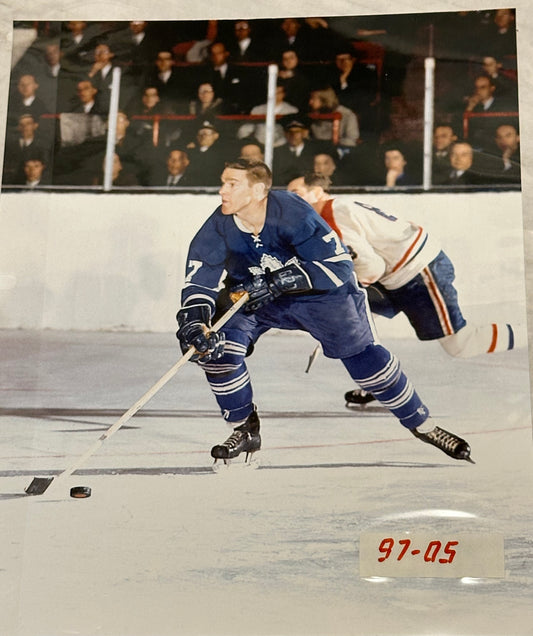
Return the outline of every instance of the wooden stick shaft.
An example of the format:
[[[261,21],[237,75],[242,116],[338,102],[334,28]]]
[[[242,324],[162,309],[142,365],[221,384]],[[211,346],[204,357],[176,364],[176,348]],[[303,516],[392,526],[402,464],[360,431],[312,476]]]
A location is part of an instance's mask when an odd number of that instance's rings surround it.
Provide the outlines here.
[[[54,481],[61,479],[70,475],[81,466],[99,449],[101,445],[115,433],[149,401],[177,372],[192,356],[196,352],[192,346],[155,384],[110,427],[106,430],[90,448],[66,469],[56,477]],[[245,303],[248,299],[248,294],[244,293],[232,306],[213,326],[210,331],[215,332],[219,330]]]

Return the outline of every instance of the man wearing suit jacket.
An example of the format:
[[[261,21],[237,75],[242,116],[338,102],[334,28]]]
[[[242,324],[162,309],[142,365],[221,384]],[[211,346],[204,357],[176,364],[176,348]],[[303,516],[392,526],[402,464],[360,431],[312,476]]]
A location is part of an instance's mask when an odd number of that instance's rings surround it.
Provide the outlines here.
[[[322,150],[322,143],[309,139],[310,122],[309,118],[297,114],[284,117],[279,121],[283,127],[287,143],[275,148],[273,159],[273,184],[277,186],[285,186],[293,179],[313,170],[314,156]]]
[[[190,162],[187,152],[182,149],[175,148],[170,150],[167,155],[164,167],[160,165],[156,167],[155,171],[150,176],[149,185],[153,187],[166,187],[170,188],[177,187],[183,187],[191,184],[187,170]]]
[[[22,115],[19,119],[16,134],[8,134],[6,141],[6,146],[4,156],[3,183],[10,184],[21,183],[23,178],[24,163],[31,156],[39,155],[46,165],[49,153],[45,152],[45,141],[38,135],[39,124],[30,113]]]
[[[450,154],[451,169],[448,179],[444,181],[444,185],[452,185],[456,186],[469,185],[478,185],[483,182],[479,175],[473,170],[474,156],[474,151],[470,143],[459,141],[453,144]]]
[[[209,48],[209,64],[206,70],[204,81],[210,83],[213,87],[216,95],[222,98],[227,108],[228,114],[248,114],[251,108],[256,104],[252,103],[253,95],[248,89],[248,82],[245,71],[229,62],[230,53],[223,42],[217,41],[211,44]]]

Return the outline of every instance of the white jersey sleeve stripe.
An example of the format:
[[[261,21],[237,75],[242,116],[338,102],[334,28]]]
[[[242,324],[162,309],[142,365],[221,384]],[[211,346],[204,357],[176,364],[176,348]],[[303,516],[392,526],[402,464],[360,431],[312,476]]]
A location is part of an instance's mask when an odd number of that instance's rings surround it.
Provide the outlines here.
[[[338,287],[340,287],[345,283],[340,278],[336,276],[334,272],[325,266],[324,264],[317,261],[312,261],[313,264],[323,271],[328,278]]]

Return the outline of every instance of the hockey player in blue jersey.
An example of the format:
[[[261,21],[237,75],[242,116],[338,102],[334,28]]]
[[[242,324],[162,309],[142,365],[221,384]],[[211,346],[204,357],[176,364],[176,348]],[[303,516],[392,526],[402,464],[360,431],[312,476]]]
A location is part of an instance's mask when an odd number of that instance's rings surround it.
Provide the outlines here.
[[[212,458],[226,462],[244,452],[247,458],[261,447],[260,424],[245,359],[260,336],[271,328],[307,331],[320,343],[325,356],[341,360],[354,381],[378,399],[416,437],[439,448],[451,457],[470,461],[470,447],[465,440],[430,423],[428,410],[401,369],[398,359],[379,343],[371,320],[365,292],[358,287],[350,255],[338,236],[309,204],[293,193],[270,190],[272,182],[271,171],[265,163],[240,160],[227,164],[221,176],[221,204],[207,220],[192,240],[189,250],[185,283],[182,292],[182,308],[177,312],[178,336],[183,352],[194,346],[196,352],[192,359],[202,367],[225,421],[233,427],[233,432],[226,441],[211,448]],[[222,333],[209,331],[217,309],[225,312],[230,293],[244,291],[250,294],[246,305],[227,322]]]
[[[424,228],[361,202],[332,197],[329,193],[330,178],[317,174],[308,174],[290,182],[286,188],[306,200],[352,250],[353,264],[359,283],[367,288],[371,312],[389,318],[404,312],[421,341],[436,340],[450,356],[464,358],[504,351],[526,346],[525,330],[505,323],[467,324],[458,303],[458,294],[453,284],[455,276],[453,265],[438,243]],[[348,405],[368,403],[375,398],[365,390],[355,389],[344,394]]]

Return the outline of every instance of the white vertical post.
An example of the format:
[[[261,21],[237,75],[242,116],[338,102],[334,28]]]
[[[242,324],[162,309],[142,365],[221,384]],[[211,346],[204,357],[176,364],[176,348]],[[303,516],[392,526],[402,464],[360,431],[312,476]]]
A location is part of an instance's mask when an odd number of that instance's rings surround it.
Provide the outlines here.
[[[423,189],[427,190],[431,188],[432,160],[432,152],[434,117],[434,81],[435,57],[427,57],[425,60],[425,86],[424,109],[424,133],[423,152],[424,156],[423,169]]]
[[[108,117],[108,125],[104,173],[104,191],[111,191],[112,183],[112,178],[113,162],[116,139],[116,129],[118,109],[120,89],[121,68],[115,67],[112,73],[112,78],[110,102]]]
[[[274,136],[276,120],[275,117],[275,103],[276,87],[278,72],[278,66],[274,64],[270,64],[268,67],[268,81],[267,104],[266,122],[265,145],[265,162],[271,169],[273,164],[273,158]]]

